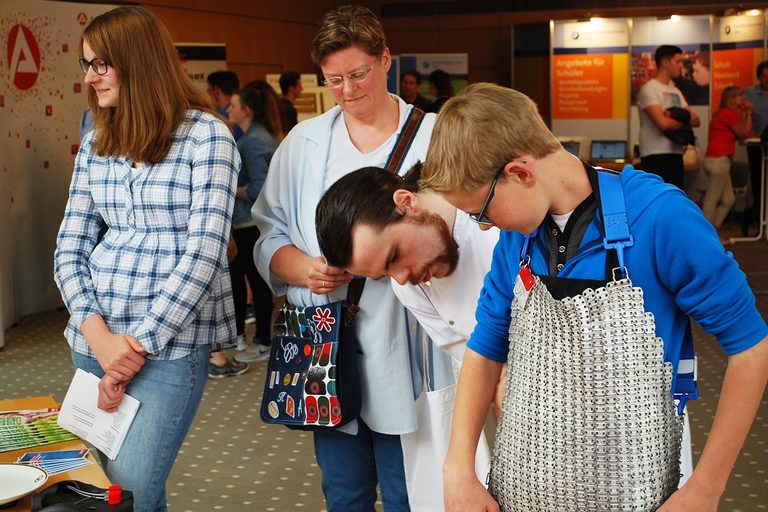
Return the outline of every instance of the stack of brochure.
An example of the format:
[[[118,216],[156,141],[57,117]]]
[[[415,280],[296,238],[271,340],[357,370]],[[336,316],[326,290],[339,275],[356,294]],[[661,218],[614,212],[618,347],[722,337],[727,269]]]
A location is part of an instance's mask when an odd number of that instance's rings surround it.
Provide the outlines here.
[[[16,464],[29,465],[43,470],[50,476],[89,465],[91,462],[86,458],[88,454],[88,449],[82,449],[80,450],[71,450],[40,452],[30,452],[26,453],[17,459]]]
[[[56,424],[59,413],[59,408],[50,408],[48,409],[5,411],[0,412],[0,452],[32,447],[76,439],[76,436]]]

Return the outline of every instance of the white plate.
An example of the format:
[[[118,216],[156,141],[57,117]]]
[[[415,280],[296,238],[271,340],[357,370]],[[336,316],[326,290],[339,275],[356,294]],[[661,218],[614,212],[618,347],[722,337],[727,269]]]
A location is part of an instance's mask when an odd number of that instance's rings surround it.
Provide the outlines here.
[[[47,473],[40,469],[30,466],[11,464],[0,464],[0,505],[6,504],[33,492],[42,486],[48,479]]]

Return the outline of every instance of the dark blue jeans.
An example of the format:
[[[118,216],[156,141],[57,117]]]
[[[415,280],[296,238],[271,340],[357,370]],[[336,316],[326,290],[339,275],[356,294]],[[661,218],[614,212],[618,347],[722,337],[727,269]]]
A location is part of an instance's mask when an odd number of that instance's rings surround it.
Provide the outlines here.
[[[314,443],[317,462],[322,471],[322,487],[326,499],[328,512],[375,512],[376,490],[377,482],[380,487],[385,512],[410,512],[405,479],[402,449],[399,436],[373,432],[362,420],[358,419],[359,430],[357,435],[353,436],[331,429],[314,431]]]

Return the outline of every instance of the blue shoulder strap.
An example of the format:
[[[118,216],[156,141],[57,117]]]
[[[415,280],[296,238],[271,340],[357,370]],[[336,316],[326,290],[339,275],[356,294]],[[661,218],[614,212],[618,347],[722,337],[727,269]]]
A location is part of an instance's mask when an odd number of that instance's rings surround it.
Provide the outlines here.
[[[608,250],[614,249],[617,254],[619,267],[614,270],[614,280],[616,276],[616,269],[622,277],[629,277],[624,261],[624,249],[634,245],[634,237],[629,233],[624,197],[619,174],[611,172],[598,171],[599,189],[605,235],[602,245]]]
[[[615,249],[618,255],[619,269],[620,276],[629,277],[624,262],[623,250],[634,245],[634,240],[629,231],[623,192],[620,175],[612,172],[598,171],[601,204],[603,213],[605,236],[603,244],[606,249]],[[681,416],[688,400],[698,398],[698,389],[696,379],[696,358],[694,352],[693,342],[689,327],[683,339],[676,377],[673,386],[673,396],[678,402],[678,414]],[[627,166],[623,170],[632,169],[631,165]]]

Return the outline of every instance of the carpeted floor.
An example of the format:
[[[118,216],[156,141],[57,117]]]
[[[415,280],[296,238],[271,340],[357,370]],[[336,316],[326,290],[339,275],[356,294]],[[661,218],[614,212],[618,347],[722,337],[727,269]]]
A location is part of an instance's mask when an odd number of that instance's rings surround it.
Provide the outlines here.
[[[311,434],[264,425],[259,418],[260,397],[263,385],[265,363],[258,363],[245,375],[219,380],[209,380],[200,409],[168,482],[169,509],[176,511],[286,511],[301,510],[320,511],[325,509],[320,484],[320,472],[315,463]],[[6,347],[0,353],[0,399],[42,395],[51,395],[61,402],[73,373],[67,345],[61,334],[68,316],[65,311],[56,311],[28,317],[6,333]],[[719,510],[734,512],[751,512],[768,509],[768,449],[765,444],[768,431],[768,405],[764,397],[758,415],[733,473]],[[699,359],[699,377],[701,399],[689,405],[695,461],[700,454],[712,421],[726,359],[713,339],[695,327],[695,342]],[[762,242],[736,244],[732,249],[758,296],[758,305],[764,317],[768,314],[768,243]]]

